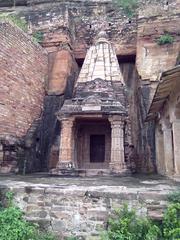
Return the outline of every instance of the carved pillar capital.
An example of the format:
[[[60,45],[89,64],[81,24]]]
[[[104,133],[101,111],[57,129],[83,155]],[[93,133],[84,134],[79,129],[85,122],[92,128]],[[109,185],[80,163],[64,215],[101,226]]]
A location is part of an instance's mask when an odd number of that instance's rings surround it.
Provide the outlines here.
[[[61,127],[63,128],[67,128],[65,127],[69,128],[72,128],[74,124],[74,120],[76,120],[72,117],[68,118],[61,118],[60,122],[61,120]]]
[[[170,123],[166,124],[162,124],[162,130],[163,132],[167,131],[171,131],[172,129],[172,124]]]
[[[164,118],[166,117],[162,118],[161,122],[162,126],[162,131],[166,131],[167,129],[167,131],[172,129],[172,124],[169,117]]]
[[[120,129],[124,128],[124,118],[123,118],[119,116],[111,116],[113,117],[109,117],[109,119],[108,119],[111,124],[111,128],[122,128]]]

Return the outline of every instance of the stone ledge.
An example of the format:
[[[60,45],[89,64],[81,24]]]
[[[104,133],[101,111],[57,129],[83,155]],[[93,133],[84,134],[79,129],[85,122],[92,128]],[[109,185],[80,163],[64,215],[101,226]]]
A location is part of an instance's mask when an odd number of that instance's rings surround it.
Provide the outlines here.
[[[39,223],[40,227],[47,230],[53,231],[61,238],[68,235],[81,236],[86,240],[91,236],[98,236],[99,232],[99,228],[105,228],[109,216],[115,208],[120,208],[125,202],[131,207],[136,208],[139,214],[148,216],[153,219],[161,220],[163,212],[167,205],[166,196],[171,192],[180,188],[180,185],[172,181],[165,178],[156,177],[152,177],[152,180],[147,178],[127,177],[113,177],[79,178],[75,177],[71,178],[59,177],[46,177],[49,175],[40,175],[17,176],[0,176],[0,192],[3,193],[8,190],[15,192],[15,201],[20,208],[24,211],[27,219],[33,222]]]

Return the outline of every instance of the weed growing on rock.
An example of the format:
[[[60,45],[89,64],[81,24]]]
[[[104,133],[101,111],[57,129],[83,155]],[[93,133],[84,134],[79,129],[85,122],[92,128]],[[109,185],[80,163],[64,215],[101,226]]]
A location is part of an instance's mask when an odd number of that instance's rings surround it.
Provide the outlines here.
[[[116,0],[117,4],[121,7],[122,7],[123,10],[127,17],[132,18],[135,14],[136,10],[138,6],[138,1],[136,0]]]
[[[163,34],[165,35],[160,36],[158,40],[157,41],[158,45],[172,44],[174,40],[174,39],[171,35],[167,34]]]
[[[18,27],[22,30],[27,33],[28,31],[28,25],[25,19],[19,17],[18,15],[6,14],[2,13],[4,14],[0,14],[0,21],[3,20],[8,21],[12,23]],[[35,43],[38,43],[43,41],[43,36],[44,38],[43,32],[39,31],[38,31],[33,34],[32,39]]]
[[[25,32],[29,31],[28,30],[28,26],[27,23],[25,19],[18,16],[19,15],[5,14],[0,14],[0,20],[6,20],[11,22],[15,25],[17,26]]]
[[[44,35],[43,32],[38,31],[34,33],[33,36],[34,40],[39,43],[40,42],[44,41],[43,40]]]

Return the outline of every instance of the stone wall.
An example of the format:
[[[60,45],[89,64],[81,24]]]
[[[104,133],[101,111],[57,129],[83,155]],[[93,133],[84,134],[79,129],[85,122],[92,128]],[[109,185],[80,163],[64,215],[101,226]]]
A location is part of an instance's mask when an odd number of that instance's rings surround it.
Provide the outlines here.
[[[81,179],[53,179],[54,184],[42,184],[42,178],[39,179],[35,177],[33,181],[38,181],[38,184],[20,181],[21,182],[8,180],[1,181],[0,192],[8,191],[9,190],[15,193],[15,201],[20,208],[24,211],[27,219],[33,222],[39,223],[41,229],[52,231],[59,236],[59,240],[62,240],[64,236],[77,236],[87,240],[97,239],[96,237],[107,225],[107,220],[113,210],[122,207],[124,203],[128,204],[130,208],[135,208],[140,215],[147,215],[151,218],[158,220],[162,218],[163,212],[167,204],[167,196],[170,191],[175,191],[176,187],[165,180],[144,181],[138,182],[137,179],[130,179],[116,178],[115,180],[102,178],[96,179],[86,179],[82,181]],[[51,182],[52,178],[48,180],[46,177],[46,182]]]
[[[47,55],[45,50],[38,44],[33,43],[30,37],[28,36],[21,30],[15,26],[7,22],[1,22],[0,25],[0,69],[0,83],[1,87],[0,94],[0,122],[1,156],[0,163],[5,164],[16,159],[17,157],[17,149],[15,145],[23,141],[28,132],[32,132],[31,128],[36,128],[37,121],[41,116],[45,92],[45,81],[47,77]],[[28,142],[26,142],[27,146]]]
[[[0,105],[1,107],[0,113],[2,117],[1,118],[0,130],[1,136],[11,135],[17,137],[22,137],[26,134],[32,123],[35,119],[39,118],[42,110],[45,85],[45,79],[47,76],[47,56],[44,50],[40,46],[35,44],[19,29],[8,23],[0,23],[0,47],[1,51],[0,55],[1,59],[0,65],[1,73],[0,79],[1,83]]]

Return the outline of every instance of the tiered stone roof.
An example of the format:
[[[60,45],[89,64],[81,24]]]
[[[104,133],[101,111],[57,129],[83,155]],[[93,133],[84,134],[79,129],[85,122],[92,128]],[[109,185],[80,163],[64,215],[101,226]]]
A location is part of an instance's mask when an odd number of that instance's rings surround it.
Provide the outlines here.
[[[116,55],[115,51],[112,46],[110,42],[106,40],[105,33],[100,31],[97,42],[88,50],[87,54],[76,84],[74,94],[72,99],[66,99],[62,107],[57,116],[60,119],[65,116],[76,114],[82,115],[85,114],[94,114],[98,113],[106,115],[110,115],[115,114],[126,116],[127,112],[125,86]]]
[[[98,78],[109,81],[119,81],[123,83],[124,84],[122,75],[118,62],[115,51],[113,47],[109,41],[107,41],[105,37],[101,37],[103,33],[100,33],[100,38],[96,41],[95,45],[91,46],[87,53],[85,60],[78,78],[77,83],[86,82],[92,81]]]

